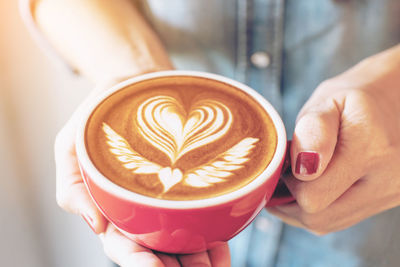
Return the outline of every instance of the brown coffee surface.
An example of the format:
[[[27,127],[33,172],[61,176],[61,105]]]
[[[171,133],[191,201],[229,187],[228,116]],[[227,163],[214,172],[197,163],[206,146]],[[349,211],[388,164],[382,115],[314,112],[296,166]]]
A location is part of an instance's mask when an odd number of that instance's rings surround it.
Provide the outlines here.
[[[275,152],[277,141],[277,134],[271,119],[261,106],[246,93],[228,84],[204,78],[184,76],[164,77],[140,82],[126,87],[114,93],[100,103],[90,116],[85,130],[85,142],[88,155],[95,166],[103,175],[114,183],[133,192],[156,198],[172,200],[190,200],[208,198],[225,194],[243,187],[263,172],[270,162]]]

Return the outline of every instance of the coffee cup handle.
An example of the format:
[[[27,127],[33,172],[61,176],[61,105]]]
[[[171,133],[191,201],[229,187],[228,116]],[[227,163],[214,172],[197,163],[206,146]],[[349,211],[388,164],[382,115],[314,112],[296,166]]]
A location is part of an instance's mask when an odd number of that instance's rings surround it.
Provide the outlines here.
[[[271,198],[266,205],[266,207],[270,207],[275,206],[286,204],[293,202],[295,202],[295,199],[288,189],[286,185],[282,180],[283,179],[280,178],[273,194]],[[293,171],[291,170],[291,166],[290,149],[291,143],[290,139],[287,143],[287,146],[285,158],[281,173],[281,177],[282,177],[283,174]]]

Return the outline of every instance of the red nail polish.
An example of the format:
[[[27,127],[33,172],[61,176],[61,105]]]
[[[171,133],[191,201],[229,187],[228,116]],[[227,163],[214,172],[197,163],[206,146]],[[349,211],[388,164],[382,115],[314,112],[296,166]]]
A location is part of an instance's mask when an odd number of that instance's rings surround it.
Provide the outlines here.
[[[88,216],[81,214],[81,216],[86,222],[92,230],[95,234],[96,232],[93,225],[93,220]]]
[[[316,173],[317,170],[319,165],[319,154],[315,152],[300,152],[297,157],[295,170],[296,174],[305,175],[310,175]]]

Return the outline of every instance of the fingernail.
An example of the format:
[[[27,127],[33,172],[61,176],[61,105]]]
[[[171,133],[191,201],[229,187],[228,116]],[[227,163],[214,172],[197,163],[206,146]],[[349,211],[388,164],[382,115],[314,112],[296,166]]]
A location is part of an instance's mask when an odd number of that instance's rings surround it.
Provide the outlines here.
[[[297,157],[296,162],[295,174],[306,175],[310,175],[316,173],[319,165],[319,154],[315,152],[300,152]]]
[[[96,232],[94,228],[94,223],[92,218],[86,215],[81,214],[81,216],[86,222],[92,230],[95,234]]]

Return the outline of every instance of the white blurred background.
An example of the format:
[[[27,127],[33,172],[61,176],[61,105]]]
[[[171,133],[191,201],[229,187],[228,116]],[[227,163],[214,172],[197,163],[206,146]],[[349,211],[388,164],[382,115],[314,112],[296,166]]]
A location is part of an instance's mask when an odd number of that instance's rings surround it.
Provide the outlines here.
[[[73,74],[63,65],[57,64],[45,56],[32,40],[19,15],[18,2],[14,0],[0,0],[0,154],[0,267],[18,267],[22,266],[37,267],[69,267],[92,266],[101,267],[112,266],[104,254],[97,237],[80,217],[63,212],[55,203],[55,166],[53,156],[53,142],[57,132],[91,88],[92,84],[83,78]]]

